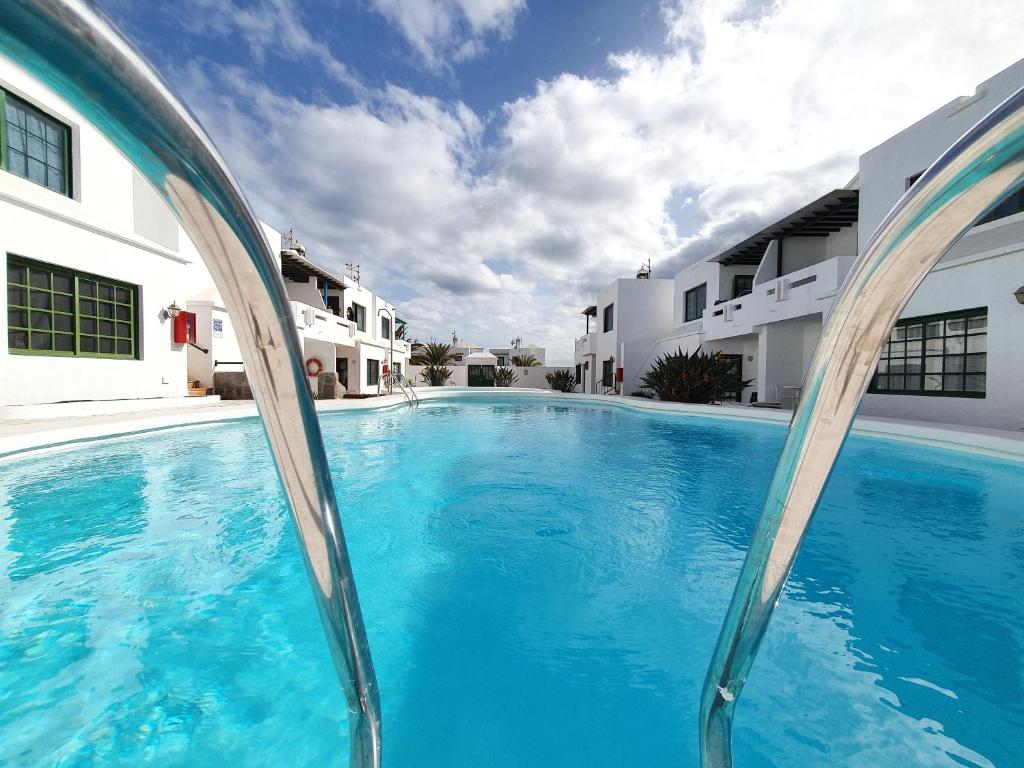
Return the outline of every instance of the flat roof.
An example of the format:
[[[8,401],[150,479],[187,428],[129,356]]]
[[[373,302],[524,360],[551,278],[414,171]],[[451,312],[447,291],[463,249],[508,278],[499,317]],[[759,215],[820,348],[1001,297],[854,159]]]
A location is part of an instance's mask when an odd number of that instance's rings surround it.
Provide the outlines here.
[[[342,279],[313,263],[293,250],[281,251],[281,271],[283,276],[287,278],[296,279],[312,276],[324,279],[330,285],[341,290],[346,290]]]
[[[857,223],[859,206],[859,189],[836,189],[710,259],[725,265],[758,265],[771,241],[783,237],[826,237],[830,234]]]

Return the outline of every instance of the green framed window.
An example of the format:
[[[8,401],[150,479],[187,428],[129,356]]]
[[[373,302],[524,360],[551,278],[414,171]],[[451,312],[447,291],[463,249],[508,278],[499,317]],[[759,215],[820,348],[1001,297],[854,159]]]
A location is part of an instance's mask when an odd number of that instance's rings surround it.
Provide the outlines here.
[[[382,338],[389,339],[391,338],[391,320],[386,317],[381,317],[381,334]]]
[[[373,359],[367,359],[366,364],[367,380],[366,382],[368,386],[374,386],[378,384],[379,380],[380,361]]]
[[[884,348],[869,390],[873,393],[984,398],[986,391],[987,352],[987,307],[955,312],[904,319],[896,324]]]
[[[7,171],[66,196],[71,196],[71,132],[69,127],[25,101],[0,88],[0,163]]]
[[[7,292],[8,348],[11,353],[136,359],[138,347],[138,287],[102,277],[8,255],[7,264]]]

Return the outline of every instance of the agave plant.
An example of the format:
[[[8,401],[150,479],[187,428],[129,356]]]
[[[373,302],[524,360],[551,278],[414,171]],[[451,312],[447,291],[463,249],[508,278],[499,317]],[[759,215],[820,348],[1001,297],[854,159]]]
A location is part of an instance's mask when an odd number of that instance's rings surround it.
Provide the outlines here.
[[[448,380],[452,378],[452,371],[448,368],[444,366],[428,365],[420,372],[420,376],[423,381],[430,386],[444,386]]]
[[[542,364],[531,353],[526,355],[515,355],[511,357],[511,362],[513,366],[527,368],[540,366]]]
[[[658,358],[642,380],[643,386],[657,393],[661,400],[690,403],[708,404],[722,401],[725,395],[739,391],[749,386],[752,380],[743,380],[729,361],[724,358],[721,352],[705,353],[699,348],[692,353],[685,353],[680,349],[674,354],[669,354]]]
[[[511,368],[505,367],[497,367],[493,374],[494,387],[510,387],[519,380],[518,374]]]
[[[547,381],[553,390],[564,392],[574,392],[577,384],[574,372],[568,368],[550,370],[544,375]]]
[[[451,345],[435,342],[429,342],[425,344],[414,344],[410,361],[411,365],[434,367],[443,367],[455,361]]]

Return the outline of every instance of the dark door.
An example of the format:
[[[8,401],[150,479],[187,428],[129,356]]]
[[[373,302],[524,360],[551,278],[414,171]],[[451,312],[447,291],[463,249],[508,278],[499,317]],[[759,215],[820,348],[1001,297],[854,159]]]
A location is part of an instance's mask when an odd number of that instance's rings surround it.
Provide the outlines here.
[[[339,383],[347,389],[348,387],[348,359],[343,357],[338,357],[336,360],[336,370],[338,377]]]
[[[727,371],[738,378],[742,378],[742,367],[743,355],[735,354],[721,354],[722,358],[727,364]],[[738,391],[724,395],[723,400],[727,401],[742,402],[742,389]]]
[[[468,385],[472,387],[489,387],[494,386],[494,376],[495,366],[487,365],[469,365],[467,374],[468,376]]]

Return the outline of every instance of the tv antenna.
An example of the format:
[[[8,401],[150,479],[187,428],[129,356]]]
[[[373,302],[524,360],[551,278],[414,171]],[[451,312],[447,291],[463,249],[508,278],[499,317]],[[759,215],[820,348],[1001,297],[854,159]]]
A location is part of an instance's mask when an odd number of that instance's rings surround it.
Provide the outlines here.
[[[358,286],[360,283],[360,264],[355,264],[351,261],[346,261],[345,265],[348,271],[350,277]]]

